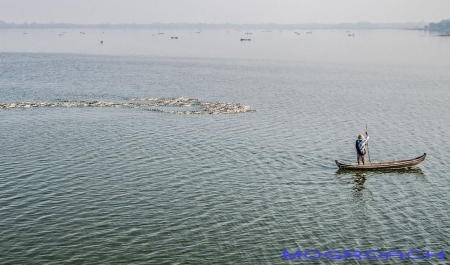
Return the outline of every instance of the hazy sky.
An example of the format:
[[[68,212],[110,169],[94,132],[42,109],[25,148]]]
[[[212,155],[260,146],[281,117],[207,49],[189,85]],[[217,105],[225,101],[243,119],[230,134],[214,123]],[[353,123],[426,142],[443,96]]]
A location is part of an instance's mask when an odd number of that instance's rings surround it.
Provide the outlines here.
[[[168,23],[298,23],[333,23],[366,21],[371,22],[432,22],[450,18],[450,0],[0,0],[0,19],[10,23],[36,22],[41,23],[59,22],[85,24],[94,23],[151,23],[155,22]]]

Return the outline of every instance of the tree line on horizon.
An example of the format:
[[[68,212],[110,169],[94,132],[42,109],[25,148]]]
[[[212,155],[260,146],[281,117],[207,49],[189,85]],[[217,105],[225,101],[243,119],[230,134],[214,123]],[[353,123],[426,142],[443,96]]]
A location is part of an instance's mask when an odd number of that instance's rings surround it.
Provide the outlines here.
[[[10,23],[0,20],[0,29],[44,29],[67,28],[65,29],[76,28],[121,29],[206,29],[227,29],[231,30],[236,29],[275,29],[273,30],[280,29],[419,29],[425,27],[425,22],[389,23],[373,23],[367,22],[349,23],[327,24],[314,23],[302,24],[281,24],[273,23],[251,24],[243,24],[221,23],[214,24],[206,23],[172,23],[130,24],[112,24],[108,23],[98,24],[82,24],[60,23],[29,23],[25,22],[22,24]]]
[[[439,31],[444,30],[449,31],[450,29],[450,19],[445,19],[437,23],[429,23],[429,25],[424,27],[426,28],[425,29],[431,30],[435,30]]]
[[[22,24],[8,23],[4,21],[0,20],[0,28],[10,29],[19,28],[17,29],[50,28],[116,28],[167,29],[173,28],[180,29],[219,29],[224,28],[228,29],[235,28],[244,28],[251,29],[260,28],[275,29],[288,28],[328,29],[326,28],[359,29],[396,28],[419,28],[421,23],[390,23],[374,24],[367,22],[351,23],[329,24],[320,24],[316,23],[306,24],[279,24],[275,23],[259,24],[233,24],[229,23],[223,24],[193,23],[162,23],[140,24],[111,24],[107,23],[103,24],[81,24],[59,23],[48,23],[44,24],[38,23],[29,23],[25,22]],[[425,30],[438,31],[450,31],[450,19],[444,19],[436,23],[432,22],[427,25],[423,26]]]

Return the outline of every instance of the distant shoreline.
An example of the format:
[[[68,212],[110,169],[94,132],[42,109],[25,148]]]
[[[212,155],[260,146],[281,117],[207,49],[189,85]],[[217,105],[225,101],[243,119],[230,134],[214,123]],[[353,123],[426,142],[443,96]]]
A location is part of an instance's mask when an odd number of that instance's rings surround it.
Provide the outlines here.
[[[193,29],[191,30],[226,29],[230,30],[239,29],[248,30],[259,29],[272,30],[295,29],[379,29],[399,29],[424,30],[426,23],[422,22],[418,23],[413,22],[409,23],[371,23],[367,22],[351,23],[329,24],[320,24],[316,23],[304,24],[224,24],[217,24],[199,23],[195,24],[181,23],[173,23],[165,24],[161,23],[143,24],[79,24],[57,23],[44,24],[36,23],[29,23],[17,24],[0,21],[0,29],[167,29]]]

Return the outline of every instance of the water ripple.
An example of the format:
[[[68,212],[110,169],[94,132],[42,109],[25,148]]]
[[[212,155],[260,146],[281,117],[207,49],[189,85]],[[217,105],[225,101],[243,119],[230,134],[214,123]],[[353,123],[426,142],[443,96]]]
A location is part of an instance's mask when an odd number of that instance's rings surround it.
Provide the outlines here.
[[[1,62],[23,60],[33,63],[37,56],[44,69],[13,65],[12,71],[30,78],[32,74],[47,76],[43,71],[59,72],[52,63],[64,57],[60,63],[66,66],[77,65],[94,69],[104,64],[104,74],[123,70],[131,83],[116,79],[117,84],[90,85],[85,82],[50,86],[39,80],[40,86],[0,76],[0,85],[18,86],[17,90],[0,91],[0,99],[9,101],[52,101],[60,99],[106,98],[117,102],[133,95],[185,95],[192,90],[192,97],[218,99],[234,102],[246,102],[259,110],[251,115],[162,115],[137,109],[103,108],[37,108],[32,110],[12,109],[1,113],[0,152],[0,264],[59,264],[64,263],[97,264],[109,263],[144,264],[267,264],[290,263],[281,259],[282,250],[377,249],[385,251],[391,249],[429,249],[435,252],[449,247],[447,237],[450,228],[448,184],[446,170],[449,123],[447,116],[447,68],[424,69],[420,67],[403,68],[391,66],[382,69],[373,65],[283,64],[248,62],[231,67],[229,61],[186,60],[178,65],[178,61],[105,57],[84,57],[65,55],[0,54]],[[406,159],[428,152],[427,160],[415,169],[380,172],[343,172],[337,170],[333,160],[354,161],[354,141],[367,123],[371,135],[370,152],[372,160]],[[180,79],[155,81],[157,75],[180,70]],[[77,80],[78,74],[69,67],[68,80]],[[190,84],[173,88],[172,82]],[[209,69],[214,75],[204,74],[201,69]],[[198,83],[204,76],[210,83]],[[99,81],[88,73],[86,78]],[[320,264],[333,264],[322,259]]]

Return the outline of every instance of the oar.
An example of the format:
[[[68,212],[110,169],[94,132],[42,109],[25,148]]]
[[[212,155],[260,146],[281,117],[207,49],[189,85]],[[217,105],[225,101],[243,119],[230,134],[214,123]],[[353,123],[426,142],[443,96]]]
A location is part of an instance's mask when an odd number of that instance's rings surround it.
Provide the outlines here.
[[[369,143],[367,140],[367,150],[368,152],[367,151],[368,154],[370,164],[371,162],[369,149]],[[368,136],[367,124],[366,127],[366,136]]]

